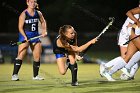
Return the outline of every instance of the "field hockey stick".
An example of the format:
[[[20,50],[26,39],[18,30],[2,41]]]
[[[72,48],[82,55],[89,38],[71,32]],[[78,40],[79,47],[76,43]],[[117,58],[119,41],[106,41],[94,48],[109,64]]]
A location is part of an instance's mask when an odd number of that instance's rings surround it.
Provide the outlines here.
[[[107,30],[113,23],[115,18],[113,17],[109,17],[109,20],[111,20],[108,24],[103,30],[96,38],[97,39],[99,39],[100,38],[102,34],[104,34]]]
[[[128,44],[128,43],[137,38],[140,37],[140,35],[137,36],[127,41],[122,45],[124,45]],[[137,26],[136,24],[133,24],[132,27],[133,28],[135,29]]]
[[[12,46],[17,46],[23,43],[33,40],[43,37],[43,35],[40,35],[35,37],[28,39],[30,40],[25,41],[27,40],[16,42],[11,41],[10,44]]]
[[[139,37],[140,37],[140,35],[137,36],[129,40],[125,43],[122,45],[125,45],[132,41],[133,40]]]
[[[113,23],[115,19],[114,17],[109,17],[109,20],[111,20],[108,24],[102,31],[96,38],[98,40],[107,30]],[[90,48],[93,44],[91,44],[91,45],[87,47],[87,49],[80,53],[79,56],[83,57],[85,54]]]

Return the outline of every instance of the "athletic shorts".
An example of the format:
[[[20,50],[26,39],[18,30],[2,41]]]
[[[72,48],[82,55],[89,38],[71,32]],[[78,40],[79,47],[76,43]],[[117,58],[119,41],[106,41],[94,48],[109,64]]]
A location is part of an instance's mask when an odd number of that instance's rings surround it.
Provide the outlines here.
[[[140,28],[136,27],[135,29],[135,33],[136,35],[140,35]],[[132,27],[129,27],[128,30],[129,35],[131,35],[131,33]]]
[[[66,57],[65,54],[55,54],[56,58],[57,59],[62,57]]]
[[[28,39],[38,36],[39,36],[39,35],[38,31],[32,31],[34,32],[29,31],[25,31],[25,33]],[[22,34],[20,32],[19,34],[19,40],[20,42],[25,40],[24,39],[24,38]],[[39,38],[29,41],[31,43],[35,43],[40,42],[40,39]]]
[[[122,45],[125,43],[129,40],[129,36],[128,29],[126,28],[122,28],[119,34],[118,39],[118,45],[125,47],[129,46],[127,45]]]

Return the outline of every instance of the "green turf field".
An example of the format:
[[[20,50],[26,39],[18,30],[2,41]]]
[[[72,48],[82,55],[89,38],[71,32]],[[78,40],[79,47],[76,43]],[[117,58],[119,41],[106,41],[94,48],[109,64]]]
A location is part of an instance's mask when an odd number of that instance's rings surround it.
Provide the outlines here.
[[[118,79],[118,81],[112,82],[106,82],[108,81],[104,78],[101,78],[99,74],[99,65],[97,64],[85,64],[79,63],[78,79],[80,85],[76,87],[73,87],[70,85],[71,81],[71,74],[69,70],[68,71],[65,76],[60,75],[58,71],[57,66],[56,64],[41,64],[40,73],[41,76],[45,77],[45,80],[41,81],[36,81],[32,80],[32,64],[26,64],[24,63],[21,68],[19,74],[20,81],[11,81],[11,76],[13,68],[13,64],[9,64],[8,63],[4,64],[0,64],[0,93],[118,93],[116,92],[123,93],[132,93],[132,92],[136,93],[140,93],[140,71],[138,71],[136,75],[135,80],[127,81],[120,81],[119,78],[120,72],[116,73],[113,77],[116,79]]]

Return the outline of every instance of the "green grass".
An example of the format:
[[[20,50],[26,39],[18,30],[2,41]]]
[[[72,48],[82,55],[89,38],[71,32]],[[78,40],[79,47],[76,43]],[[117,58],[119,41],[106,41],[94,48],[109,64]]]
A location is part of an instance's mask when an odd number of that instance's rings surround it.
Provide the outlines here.
[[[80,85],[76,87],[73,87],[70,85],[71,81],[71,74],[69,70],[68,71],[66,74],[67,75],[60,75],[58,71],[57,64],[41,64],[40,73],[41,76],[45,77],[45,80],[41,81],[36,81],[32,80],[32,64],[27,64],[23,63],[19,73],[20,81],[11,81],[11,76],[13,69],[13,64],[7,64],[9,63],[4,64],[0,64],[0,93],[118,93],[116,92],[123,93],[132,93],[132,92],[136,93],[140,93],[140,71],[138,71],[135,77],[135,80],[127,81],[123,81],[119,80],[120,72],[118,72],[112,76],[119,81],[113,82],[106,82],[108,81],[104,78],[100,77],[99,72],[99,65],[97,64],[83,64],[79,63],[78,80]]]

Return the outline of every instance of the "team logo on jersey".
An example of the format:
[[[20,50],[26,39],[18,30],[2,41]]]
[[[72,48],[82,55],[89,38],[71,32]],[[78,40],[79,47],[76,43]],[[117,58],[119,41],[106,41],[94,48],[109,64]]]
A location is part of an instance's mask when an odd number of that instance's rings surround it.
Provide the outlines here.
[[[27,24],[34,23],[38,22],[38,19],[36,17],[35,19],[31,19],[25,20],[26,25]]]

